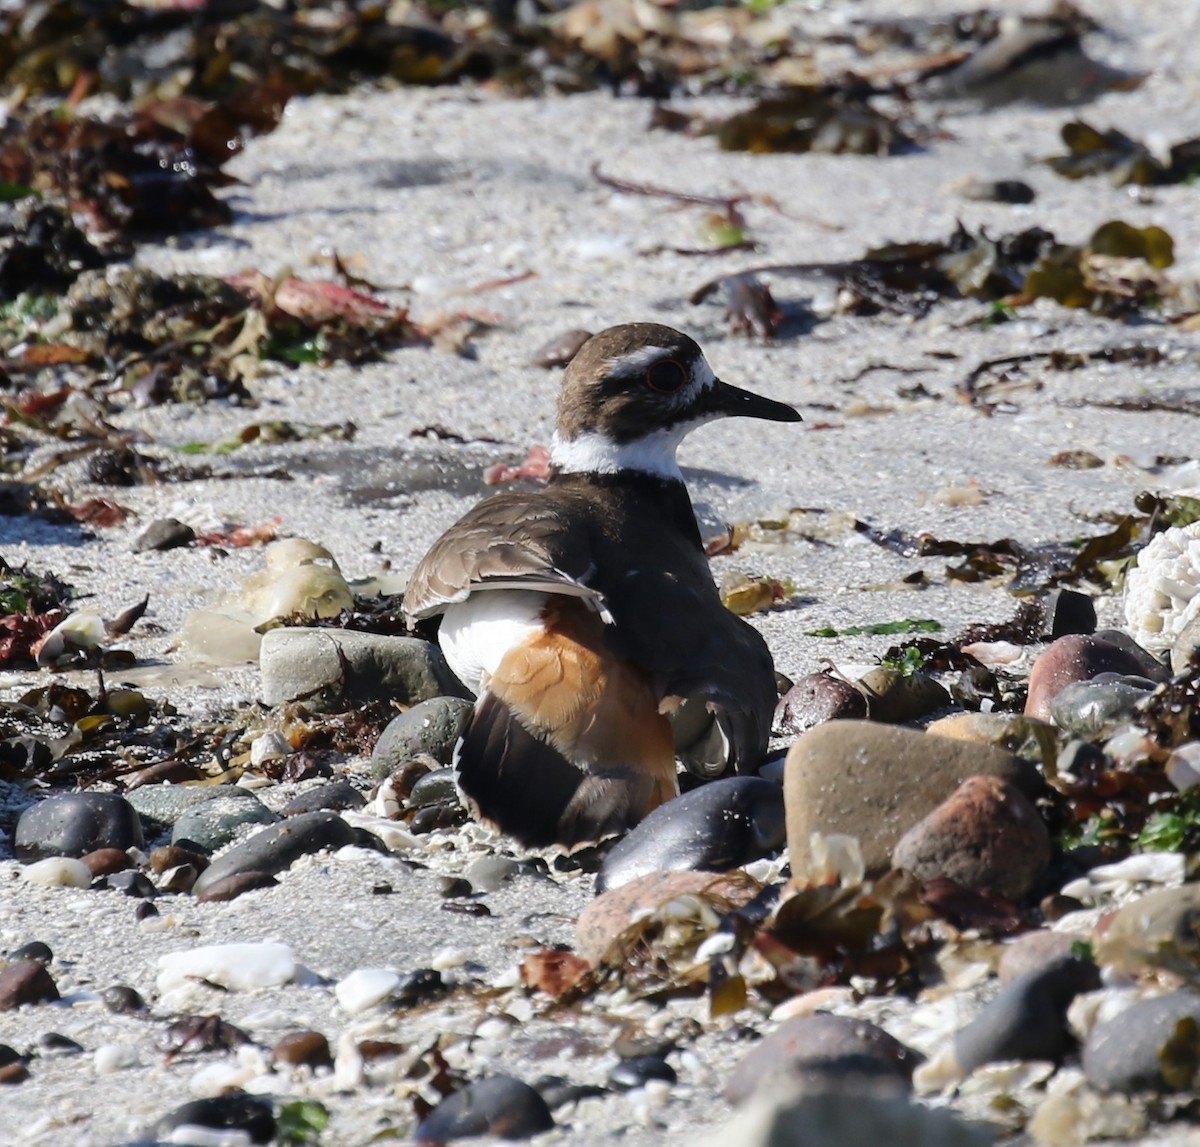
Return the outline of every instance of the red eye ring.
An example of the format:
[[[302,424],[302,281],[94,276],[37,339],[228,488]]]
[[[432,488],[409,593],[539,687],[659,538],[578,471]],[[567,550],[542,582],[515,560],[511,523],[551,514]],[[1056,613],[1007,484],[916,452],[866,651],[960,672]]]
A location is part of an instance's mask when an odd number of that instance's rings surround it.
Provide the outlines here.
[[[652,390],[662,393],[674,393],[683,387],[688,379],[688,372],[679,362],[673,359],[661,359],[647,367],[645,374],[646,383]]]

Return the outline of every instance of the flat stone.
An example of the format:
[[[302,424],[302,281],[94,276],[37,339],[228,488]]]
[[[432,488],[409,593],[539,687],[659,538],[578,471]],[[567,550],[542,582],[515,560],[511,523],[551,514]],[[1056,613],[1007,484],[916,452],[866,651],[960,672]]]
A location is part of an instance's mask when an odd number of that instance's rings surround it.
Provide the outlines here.
[[[348,780],[337,780],[313,786],[296,796],[280,810],[282,816],[288,817],[322,809],[331,810],[360,809],[365,803],[365,796]]]
[[[1042,720],[1052,720],[1052,702],[1062,690],[1072,683],[1089,680],[1104,672],[1135,675],[1143,675],[1143,662],[1116,643],[1104,639],[1099,635],[1083,635],[1069,634],[1055,640],[1039,655],[1030,672],[1027,700],[1024,710],[1026,715]]]
[[[1200,992],[1187,988],[1136,1002],[1116,1016],[1094,1028],[1087,1037],[1082,1053],[1082,1067],[1089,1083],[1098,1090],[1130,1093],[1147,1090],[1160,1091],[1189,1090],[1195,1086],[1195,1027],[1200,1024]],[[1180,1022],[1191,1023],[1193,1034],[1180,1055],[1171,1055],[1171,1043],[1180,1039]]]
[[[141,824],[134,807],[118,793],[88,791],[53,794],[26,808],[17,822],[14,837],[14,853],[19,860],[28,861],[57,856],[77,858],[98,849],[109,848],[124,850],[133,847],[142,848],[144,841]]]
[[[607,853],[597,877],[596,891],[600,893],[655,871],[691,869],[720,873],[780,850],[785,840],[785,817],[782,788],[774,783],[755,777],[730,777],[703,784],[653,810]]]
[[[219,881],[236,874],[251,871],[274,875],[286,870],[299,857],[328,849],[336,849],[354,843],[356,838],[353,828],[337,813],[322,810],[293,817],[263,829],[217,858],[198,878],[193,888],[194,894],[198,896]]]
[[[281,818],[248,790],[232,786],[227,791],[223,789],[214,790],[211,799],[199,803],[178,817],[172,828],[171,839],[173,845],[185,841],[198,845],[211,852],[221,849],[237,837],[243,826],[273,824]]]
[[[270,706],[302,699],[308,708],[319,709],[351,702],[390,700],[410,705],[442,695],[466,696],[466,692],[451,672],[438,646],[416,638],[320,628],[280,627],[267,631],[262,640],[260,655],[263,701]]]
[[[135,540],[132,547],[134,552],[164,551],[190,544],[195,539],[195,533],[192,527],[174,518],[169,517],[152,520]]]
[[[875,1024],[865,1020],[825,1014],[816,1014],[787,1020],[752,1049],[733,1070],[723,1092],[731,1104],[741,1105],[762,1088],[817,1092],[834,1089],[847,1078],[882,1080],[895,1085],[897,1093],[910,1091],[912,1074],[922,1057]]]
[[[465,730],[473,709],[472,704],[460,697],[438,696],[421,702],[394,718],[383,730],[372,752],[371,773],[376,780],[383,780],[404,763],[420,754],[427,754],[441,765],[450,765],[455,746]]]
[[[129,792],[126,797],[141,817],[147,834],[153,838],[169,830],[182,815],[193,808],[210,800],[219,795],[231,796],[236,799],[258,800],[251,791],[236,785],[209,786],[203,785],[180,785],[163,783],[142,786]]]
[[[1035,805],[1010,782],[994,777],[970,777],[946,800],[905,833],[892,853],[892,866],[910,871],[922,883],[946,876],[965,888],[1019,900],[1027,894],[1050,862],[1052,847],[1049,832]]]
[[[852,835],[858,839],[868,871],[876,874],[889,868],[893,850],[904,833],[953,793],[968,776],[994,775],[1012,782],[1027,795],[1037,794],[1044,784],[1035,766],[997,748],[864,721],[840,721],[824,724],[800,736],[789,750],[785,774],[788,850],[794,874],[803,876],[810,861],[809,842],[812,833]]]

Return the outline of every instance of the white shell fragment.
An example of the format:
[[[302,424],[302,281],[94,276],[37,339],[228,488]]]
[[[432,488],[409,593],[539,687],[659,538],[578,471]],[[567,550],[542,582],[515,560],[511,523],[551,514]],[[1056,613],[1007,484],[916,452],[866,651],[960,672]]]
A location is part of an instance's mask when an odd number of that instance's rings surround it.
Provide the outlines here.
[[[400,986],[401,978],[397,972],[386,969],[366,968],[355,970],[338,983],[335,989],[335,995],[342,1008],[352,1015],[359,1014],[384,1001]]]
[[[291,947],[281,943],[264,942],[260,943],[236,943],[208,946],[167,954],[158,958],[157,988],[161,994],[185,985],[189,980],[202,980],[230,990],[246,990],[279,986],[292,980],[297,968]]]

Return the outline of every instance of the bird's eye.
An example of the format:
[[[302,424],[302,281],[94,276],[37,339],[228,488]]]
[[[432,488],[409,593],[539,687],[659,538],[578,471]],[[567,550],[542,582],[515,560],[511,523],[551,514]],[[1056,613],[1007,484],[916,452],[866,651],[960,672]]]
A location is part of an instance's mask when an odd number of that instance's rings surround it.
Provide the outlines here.
[[[657,361],[646,370],[646,381],[650,388],[656,391],[664,393],[671,393],[677,391],[686,383],[688,376],[684,367],[677,361],[670,359]]]

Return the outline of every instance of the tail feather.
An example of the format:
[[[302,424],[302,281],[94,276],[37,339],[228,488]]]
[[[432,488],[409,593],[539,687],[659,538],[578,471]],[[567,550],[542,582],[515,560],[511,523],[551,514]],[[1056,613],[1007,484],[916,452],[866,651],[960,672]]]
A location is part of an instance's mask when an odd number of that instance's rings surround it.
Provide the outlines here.
[[[529,732],[502,701],[486,690],[477,702],[470,721],[456,749],[455,762],[459,786],[470,805],[473,814],[529,847],[564,846],[570,849],[628,830],[664,797],[654,779],[635,769],[609,768],[585,772],[566,759],[553,746]]]

